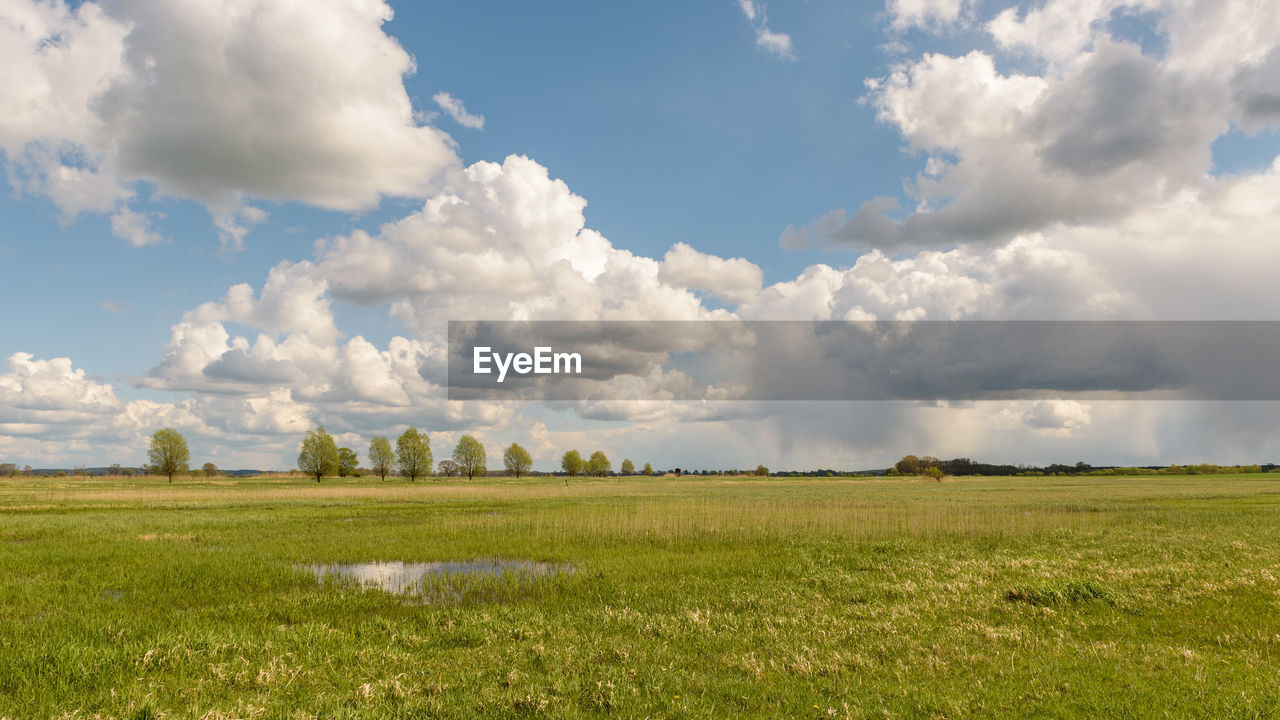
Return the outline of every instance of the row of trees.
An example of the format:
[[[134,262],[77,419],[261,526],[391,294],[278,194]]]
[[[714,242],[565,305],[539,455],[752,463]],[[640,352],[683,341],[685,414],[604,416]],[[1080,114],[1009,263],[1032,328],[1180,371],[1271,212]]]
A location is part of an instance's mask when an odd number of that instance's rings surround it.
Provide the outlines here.
[[[434,461],[428,436],[409,426],[397,439],[393,447],[387,436],[374,436],[368,449],[369,469],[383,479],[394,473],[408,478],[412,482],[432,474]],[[339,447],[332,436],[321,426],[306,433],[301,443],[297,464],[299,470],[320,482],[323,477],[337,475],[344,477],[358,474],[359,457],[351,448]],[[174,476],[187,473],[190,454],[185,438],[173,428],[163,428],[153,433],[148,453],[152,472],[166,476],[171,483]],[[469,479],[487,474],[487,455],[483,444],[472,435],[463,435],[453,452],[452,458],[441,461],[435,470],[444,477],[465,476]],[[571,450],[562,457],[562,467],[570,477],[582,474],[604,476],[612,473],[612,464],[603,451],[596,451],[584,462],[578,450]],[[513,443],[503,451],[503,464],[507,473],[518,478],[529,473],[533,463],[532,455],[518,443]],[[623,475],[635,474],[634,463],[626,458],[620,467]],[[202,470],[205,475],[216,475],[217,467],[207,462]],[[653,467],[646,462],[642,474],[654,475]]]
[[[394,473],[415,480],[432,474],[433,457],[428,436],[410,426],[397,439],[393,450],[390,440],[384,436],[373,437],[368,451],[369,469],[383,479]],[[339,448],[322,426],[304,436],[298,462],[299,469],[320,481],[323,476],[342,471],[349,464],[354,471],[356,464],[355,453],[347,448]],[[452,458],[441,461],[436,469],[439,476],[465,476],[470,479],[487,473],[485,447],[473,435],[463,435],[454,450]],[[561,458],[561,467],[569,478],[580,475],[605,476],[613,473],[612,463],[603,451],[596,450],[585,462],[577,449],[566,452]],[[530,473],[533,462],[531,454],[518,443],[513,443],[503,451],[503,465],[506,473],[518,478]],[[621,475],[636,475],[635,464],[629,459],[624,459],[620,467]],[[651,464],[646,463],[641,473],[651,476],[655,474]],[[342,461],[349,455],[349,462]]]
[[[387,436],[375,436],[371,441],[368,452],[370,470],[384,479],[393,472],[413,480],[431,475],[434,461],[428,436],[409,426],[397,439],[394,448]],[[356,474],[358,466],[358,456],[350,448],[340,448],[322,426],[307,432],[302,442],[298,459],[298,470],[314,477],[318,483],[324,476],[336,474],[343,477]],[[464,476],[470,478],[487,473],[487,456],[483,444],[473,436],[464,434],[455,448],[451,460],[441,461],[438,470],[441,476]],[[528,472],[532,464],[532,458],[526,450],[514,442],[504,453],[504,463],[508,471],[518,476]]]
[[[368,454],[370,470],[384,479],[390,474],[396,473],[412,481],[432,474],[433,457],[428,436],[411,426],[397,438],[394,449],[386,436],[377,436],[372,439]],[[322,426],[308,432],[303,441],[298,461],[298,468],[319,481],[324,475],[341,472],[346,463],[341,459],[349,454],[351,468],[356,466],[355,453],[346,448],[339,448]],[[451,459],[441,461],[436,471],[439,476],[465,476],[470,479],[487,473],[485,447],[473,436],[464,434],[455,448]],[[566,452],[562,457],[560,465],[569,478],[580,475],[605,476],[613,473],[612,463],[603,451],[596,450],[585,462],[577,449]],[[503,465],[506,472],[518,478],[529,473],[533,462],[531,454],[518,443],[513,443],[503,451]],[[620,467],[621,475],[632,475],[637,472],[631,459],[624,459]],[[651,464],[645,463],[642,473],[650,476],[655,474]]]
[[[1073,465],[1053,464],[1041,467],[1025,465],[994,465],[963,458],[944,460],[929,456],[906,455],[886,471],[886,475],[926,475],[936,477],[947,475],[1169,475],[1272,472],[1280,469],[1276,464],[1226,466],[1209,464],[1136,467],[1094,467],[1081,461]],[[411,427],[398,437],[394,447],[386,436],[373,437],[369,449],[370,470],[384,479],[393,472],[413,481],[432,474],[433,460],[428,436]],[[358,474],[359,458],[351,448],[339,447],[322,426],[305,434],[297,461],[299,470],[320,480],[327,475],[349,476]],[[173,428],[163,428],[153,434],[148,452],[151,473],[166,476],[171,484],[175,475],[188,473],[190,454],[185,438]],[[448,477],[485,475],[487,458],[483,444],[470,434],[461,438],[450,459],[442,460],[436,469],[438,475]],[[603,451],[594,451],[586,461],[576,449],[563,453],[560,467],[569,478],[581,475],[606,476],[612,474],[612,464]],[[513,443],[503,451],[503,464],[507,473],[518,478],[531,472],[532,458],[529,452],[517,443]],[[700,471],[704,475],[711,474],[768,476],[770,470],[762,465],[751,471]],[[0,476],[33,473],[29,465],[20,471],[14,463],[0,464]],[[796,476],[849,475],[828,470],[776,474]],[[211,462],[191,474],[212,477],[219,474],[218,468]],[[626,476],[637,474],[631,459],[623,459],[619,474]],[[133,471],[114,465],[105,474],[127,474]],[[657,474],[648,462],[640,473],[647,476]],[[677,467],[675,475],[683,474]]]

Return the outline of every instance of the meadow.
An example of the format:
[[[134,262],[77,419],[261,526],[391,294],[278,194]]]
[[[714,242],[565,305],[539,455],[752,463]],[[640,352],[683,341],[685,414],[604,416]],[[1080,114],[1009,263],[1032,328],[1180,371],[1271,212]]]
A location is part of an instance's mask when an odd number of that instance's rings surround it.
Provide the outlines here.
[[[1271,717],[1280,715],[1280,473],[1230,476],[971,478],[928,484],[913,478],[648,478],[419,481],[362,479],[179,480],[92,478],[0,479],[0,718],[185,718],[650,717],[654,718]],[[306,565],[366,561],[464,561],[484,559],[530,560],[569,569],[533,582],[515,577],[448,580],[450,592],[416,598],[315,578]]]

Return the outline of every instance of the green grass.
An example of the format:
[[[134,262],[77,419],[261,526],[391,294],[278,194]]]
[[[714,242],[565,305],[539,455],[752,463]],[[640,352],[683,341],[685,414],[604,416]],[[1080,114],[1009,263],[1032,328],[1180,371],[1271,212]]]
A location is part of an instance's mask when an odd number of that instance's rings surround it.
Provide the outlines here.
[[[648,479],[425,482],[246,480],[5,479],[0,488],[0,718],[189,718],[650,717],[657,718],[1274,717],[1280,705],[1280,474],[1184,477],[959,479],[941,484],[905,479]],[[569,564],[574,571],[545,580],[492,579],[428,596],[459,598],[435,605],[313,578],[304,563],[464,560],[483,557]]]

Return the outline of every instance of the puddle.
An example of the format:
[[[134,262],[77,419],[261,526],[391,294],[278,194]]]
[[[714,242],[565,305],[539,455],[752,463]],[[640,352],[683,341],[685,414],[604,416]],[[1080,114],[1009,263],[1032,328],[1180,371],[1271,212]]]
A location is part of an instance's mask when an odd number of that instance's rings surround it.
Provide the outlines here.
[[[473,599],[495,599],[531,589],[538,582],[569,572],[569,565],[521,560],[475,560],[416,563],[385,562],[312,564],[301,566],[313,574],[321,584],[333,581],[415,598],[427,602],[457,602]]]

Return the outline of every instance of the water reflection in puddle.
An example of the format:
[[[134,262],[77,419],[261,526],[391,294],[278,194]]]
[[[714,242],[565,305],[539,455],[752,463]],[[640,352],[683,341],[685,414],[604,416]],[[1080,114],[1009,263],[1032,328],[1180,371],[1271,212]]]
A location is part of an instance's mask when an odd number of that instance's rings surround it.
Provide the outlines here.
[[[460,601],[473,597],[477,599],[493,599],[500,595],[532,587],[537,582],[569,571],[568,565],[520,560],[475,560],[416,563],[385,562],[310,564],[304,566],[322,585],[330,580],[412,597],[427,601]]]

